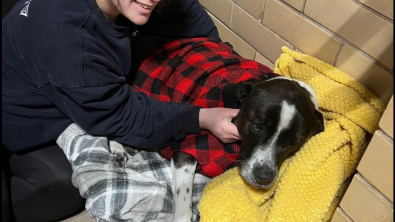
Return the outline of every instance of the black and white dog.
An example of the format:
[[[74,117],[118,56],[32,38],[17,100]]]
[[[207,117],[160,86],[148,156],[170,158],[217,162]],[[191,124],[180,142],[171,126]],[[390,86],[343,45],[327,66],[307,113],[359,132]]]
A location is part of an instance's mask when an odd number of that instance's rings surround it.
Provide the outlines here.
[[[278,77],[263,81],[247,81],[238,84],[237,97],[241,105],[240,110],[234,121],[242,138],[240,154],[238,159],[241,175],[248,184],[258,188],[267,189],[271,187],[277,179],[280,167],[285,158],[296,151],[312,136],[324,130],[323,116],[318,110],[316,96],[312,88],[304,82],[283,77]],[[171,163],[173,179],[172,183],[175,208],[173,221],[178,222],[191,221],[192,215],[192,190],[194,174],[197,163],[195,158],[186,153],[176,152],[171,159]],[[110,145],[111,152],[120,157],[125,166],[127,161],[124,147],[111,140]]]

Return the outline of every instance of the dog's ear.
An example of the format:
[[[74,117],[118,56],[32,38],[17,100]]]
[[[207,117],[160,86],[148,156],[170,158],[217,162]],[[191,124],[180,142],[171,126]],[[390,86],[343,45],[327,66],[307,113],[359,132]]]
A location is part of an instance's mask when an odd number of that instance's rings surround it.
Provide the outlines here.
[[[317,110],[314,110],[314,113],[316,117],[316,130],[313,135],[317,134],[324,131],[324,121],[323,114]]]
[[[242,102],[251,91],[256,88],[256,84],[259,82],[256,80],[250,80],[246,81],[239,83],[239,88],[238,86],[237,92],[236,94],[239,101]]]

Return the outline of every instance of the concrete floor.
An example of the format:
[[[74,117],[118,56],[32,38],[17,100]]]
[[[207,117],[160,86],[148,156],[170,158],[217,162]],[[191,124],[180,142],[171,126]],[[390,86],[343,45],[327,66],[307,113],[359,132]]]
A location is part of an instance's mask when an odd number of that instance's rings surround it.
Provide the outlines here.
[[[90,217],[87,211],[85,210],[80,213],[72,217],[65,220],[59,221],[62,222],[95,222],[96,220]]]

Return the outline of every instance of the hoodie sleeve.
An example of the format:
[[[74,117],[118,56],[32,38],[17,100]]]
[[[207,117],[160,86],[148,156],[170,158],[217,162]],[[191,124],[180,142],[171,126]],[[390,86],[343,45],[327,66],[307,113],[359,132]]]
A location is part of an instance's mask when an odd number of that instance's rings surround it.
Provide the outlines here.
[[[185,103],[160,102],[150,97],[143,93],[135,93],[128,84],[111,84],[102,86],[84,87],[76,87],[68,88],[56,87],[51,84],[47,84],[40,89],[70,118],[90,134],[95,135],[105,135],[122,143],[131,146],[148,149],[155,149],[162,148],[175,141],[183,139],[186,135],[200,132],[198,123],[199,107],[192,107]]]

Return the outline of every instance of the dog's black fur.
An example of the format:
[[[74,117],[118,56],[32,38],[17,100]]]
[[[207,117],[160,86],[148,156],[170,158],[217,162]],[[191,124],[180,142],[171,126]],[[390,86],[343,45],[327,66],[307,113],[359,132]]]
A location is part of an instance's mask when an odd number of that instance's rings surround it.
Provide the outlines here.
[[[316,97],[309,91],[299,84],[300,82],[283,78],[277,78],[267,81],[249,81],[241,83],[237,95],[241,103],[240,111],[235,120],[235,123],[242,138],[241,149],[238,160],[241,162],[241,172],[243,177],[249,183],[254,186],[262,188],[268,188],[277,177],[279,168],[286,157],[295,152],[312,136],[324,130],[323,118],[322,114],[318,111],[312,101]],[[288,127],[279,131],[279,127],[281,116],[282,105],[284,102],[292,107],[292,117],[289,121]],[[261,149],[263,154],[265,149],[272,149],[270,157],[260,158],[255,158],[255,163],[252,159],[252,155],[259,153],[257,149]]]

